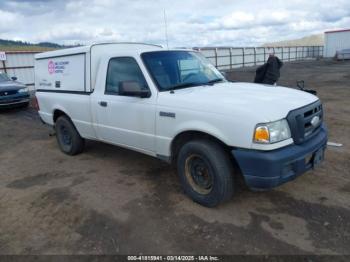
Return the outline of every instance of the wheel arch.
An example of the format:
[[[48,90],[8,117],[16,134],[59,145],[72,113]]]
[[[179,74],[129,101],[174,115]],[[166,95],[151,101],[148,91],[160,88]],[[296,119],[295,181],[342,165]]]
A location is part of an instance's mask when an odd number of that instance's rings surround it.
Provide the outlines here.
[[[203,139],[212,141],[217,143],[221,145],[229,155],[233,158],[230,153],[232,149],[232,147],[226,144],[222,139],[218,138],[215,136],[206,132],[198,130],[186,130],[177,134],[171,142],[170,147],[170,160],[171,162],[175,162],[177,158],[177,156],[182,146],[189,141],[196,139]]]
[[[217,143],[222,146],[227,155],[231,161],[233,168],[237,171],[235,174],[239,187],[246,187],[245,179],[241,171],[239,164],[234,156],[231,152],[235,147],[227,145],[223,140],[213,135],[203,131],[193,130],[187,130],[181,132],[175,136],[171,143],[170,147],[171,153],[170,157],[167,161],[174,165],[176,165],[178,154],[181,148],[185,143],[194,139],[204,139],[212,141]]]
[[[53,123],[56,123],[57,119],[61,116],[65,116],[71,120],[72,121],[68,114],[65,112],[66,111],[60,108],[57,108],[53,110]]]

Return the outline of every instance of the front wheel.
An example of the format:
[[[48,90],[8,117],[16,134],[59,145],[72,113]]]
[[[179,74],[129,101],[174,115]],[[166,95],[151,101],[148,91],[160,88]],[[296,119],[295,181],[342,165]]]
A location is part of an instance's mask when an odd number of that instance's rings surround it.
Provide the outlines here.
[[[68,117],[64,116],[60,116],[57,120],[55,124],[55,129],[56,133],[57,141],[62,152],[63,152],[69,155],[74,155],[78,154],[82,152],[84,148],[84,140],[80,135],[71,121]]]
[[[178,157],[177,164],[180,180],[186,194],[192,198],[195,202],[208,207],[213,207],[231,198],[234,192],[233,169],[230,160],[222,146],[214,142],[206,140],[195,140],[187,143],[181,148]]]

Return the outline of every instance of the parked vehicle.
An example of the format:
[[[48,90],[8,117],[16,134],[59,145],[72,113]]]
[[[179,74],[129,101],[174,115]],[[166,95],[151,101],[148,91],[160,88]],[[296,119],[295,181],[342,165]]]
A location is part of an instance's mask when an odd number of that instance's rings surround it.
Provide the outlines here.
[[[323,122],[323,109],[320,101],[315,95],[289,88],[226,81],[219,71],[198,52],[190,50],[168,50],[156,45],[116,43],[112,44],[98,44],[37,54],[35,62],[35,84],[40,116],[45,123],[54,126],[60,149],[66,154],[75,155],[83,151],[85,139],[97,140],[127,148],[176,164],[180,180],[186,193],[195,201],[206,206],[213,207],[233,196],[238,177],[241,173],[247,186],[254,190],[269,189],[291,180],[310,169],[316,167],[323,159],[327,138],[327,132]]]
[[[19,82],[16,82],[17,78],[15,77],[10,78],[7,74],[3,73],[0,72],[0,109],[2,108],[19,107],[19,106],[23,107],[27,107],[29,104],[30,97],[28,88],[23,84]]]

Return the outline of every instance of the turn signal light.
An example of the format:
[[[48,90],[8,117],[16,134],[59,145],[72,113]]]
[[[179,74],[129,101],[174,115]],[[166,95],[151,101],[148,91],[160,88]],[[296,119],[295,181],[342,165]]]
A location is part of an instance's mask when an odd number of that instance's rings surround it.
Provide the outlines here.
[[[254,141],[258,143],[269,143],[269,141],[270,137],[268,128],[265,126],[260,126],[256,128],[254,136]]]

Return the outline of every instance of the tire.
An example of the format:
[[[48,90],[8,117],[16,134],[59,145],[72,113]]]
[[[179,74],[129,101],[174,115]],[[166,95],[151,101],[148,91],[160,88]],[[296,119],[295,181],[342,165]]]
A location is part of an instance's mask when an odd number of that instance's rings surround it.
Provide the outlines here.
[[[57,141],[60,148],[63,153],[70,155],[74,155],[78,154],[82,152],[84,148],[84,144],[85,144],[84,140],[79,134],[74,125],[71,121],[67,116],[60,116],[57,120],[55,124],[55,129]]]
[[[232,164],[228,156],[222,147],[217,143],[207,140],[195,140],[187,143],[181,148],[177,160],[177,167],[181,183],[186,194],[194,201],[206,207],[214,207],[232,198],[234,191],[233,169]]]

